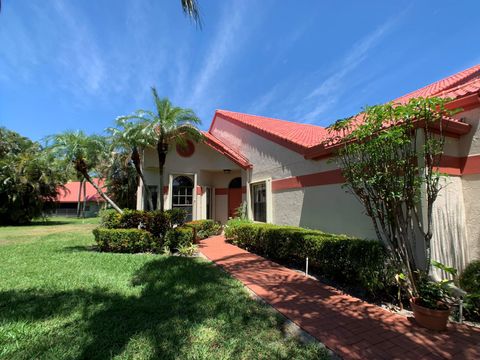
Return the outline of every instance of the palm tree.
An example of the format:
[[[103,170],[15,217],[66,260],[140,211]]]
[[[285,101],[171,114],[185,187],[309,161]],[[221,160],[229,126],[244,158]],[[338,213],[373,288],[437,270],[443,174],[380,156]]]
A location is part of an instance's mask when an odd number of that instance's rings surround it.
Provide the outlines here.
[[[202,27],[202,23],[198,4],[197,0],[181,0],[182,10],[183,8],[184,13],[192,19],[197,26],[201,28]]]
[[[107,143],[104,137],[96,135],[87,135],[81,131],[74,132],[68,131],[63,133],[54,135],[47,138],[47,142],[51,142],[49,149],[57,156],[65,161],[66,165],[73,165],[78,175],[83,177],[87,181],[97,190],[98,194],[108,202],[117,212],[122,213],[124,212],[108,197],[97,183],[95,183],[89,173],[96,168],[102,161],[105,157],[107,152]]]
[[[197,0],[181,0],[181,5],[184,13],[192,19],[195,24],[201,28],[202,27],[202,23],[198,4]],[[2,5],[2,1],[0,0],[0,11],[1,13]]]
[[[146,184],[141,164],[141,154],[144,148],[148,146],[149,144],[148,140],[143,133],[143,129],[148,125],[141,122],[132,121],[128,116],[121,116],[115,120],[117,127],[111,127],[105,130],[111,134],[112,146],[114,150],[119,148],[122,150],[126,150],[129,154],[127,161],[131,160],[139,177],[144,185]],[[148,186],[144,186],[148,200],[148,205],[150,210],[154,210],[151,193]]]
[[[156,89],[152,86],[152,92],[155,105],[155,111],[141,110],[137,110],[133,115],[122,117],[126,120],[135,120],[142,128],[141,133],[149,145],[156,148],[158,157],[159,171],[159,185],[160,197],[158,195],[159,209],[164,212],[164,198],[163,194],[164,184],[164,166],[170,145],[186,146],[188,140],[199,141],[204,137],[196,127],[202,122],[191,109],[185,109],[173,106],[168,98],[159,98]]]

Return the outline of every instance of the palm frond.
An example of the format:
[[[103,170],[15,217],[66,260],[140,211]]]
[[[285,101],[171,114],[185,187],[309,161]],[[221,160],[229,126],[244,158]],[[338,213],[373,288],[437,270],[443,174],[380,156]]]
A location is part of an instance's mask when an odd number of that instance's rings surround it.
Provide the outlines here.
[[[202,27],[202,21],[200,13],[199,6],[197,0],[181,0],[181,3],[184,14],[194,21],[194,23],[201,29]]]

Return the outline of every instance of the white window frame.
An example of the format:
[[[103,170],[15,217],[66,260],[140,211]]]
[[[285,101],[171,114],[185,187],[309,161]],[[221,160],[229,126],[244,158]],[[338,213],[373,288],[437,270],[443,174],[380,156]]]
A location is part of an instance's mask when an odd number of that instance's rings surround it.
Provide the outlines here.
[[[248,182],[247,192],[248,218],[254,220],[253,212],[253,208],[252,193],[251,191],[252,185],[256,185],[261,183],[265,183],[266,193],[266,223],[272,223],[273,221],[272,195],[272,180],[269,176],[269,178],[258,179],[254,181]]]

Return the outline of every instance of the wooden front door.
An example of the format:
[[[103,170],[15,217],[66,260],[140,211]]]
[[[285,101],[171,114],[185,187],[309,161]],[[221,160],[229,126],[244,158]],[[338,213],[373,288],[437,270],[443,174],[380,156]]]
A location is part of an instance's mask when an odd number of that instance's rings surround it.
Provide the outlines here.
[[[240,206],[242,202],[242,188],[229,188],[228,191],[228,218],[232,218],[236,215],[236,211]]]

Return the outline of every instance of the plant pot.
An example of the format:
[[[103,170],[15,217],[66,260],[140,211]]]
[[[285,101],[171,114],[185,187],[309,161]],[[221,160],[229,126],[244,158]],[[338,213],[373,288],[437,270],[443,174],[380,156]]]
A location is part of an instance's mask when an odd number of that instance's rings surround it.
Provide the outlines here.
[[[433,330],[442,331],[446,330],[448,320],[451,310],[450,308],[446,310],[436,310],[424,307],[417,304],[419,298],[411,298],[410,302],[414,315],[416,322],[421,326]]]

